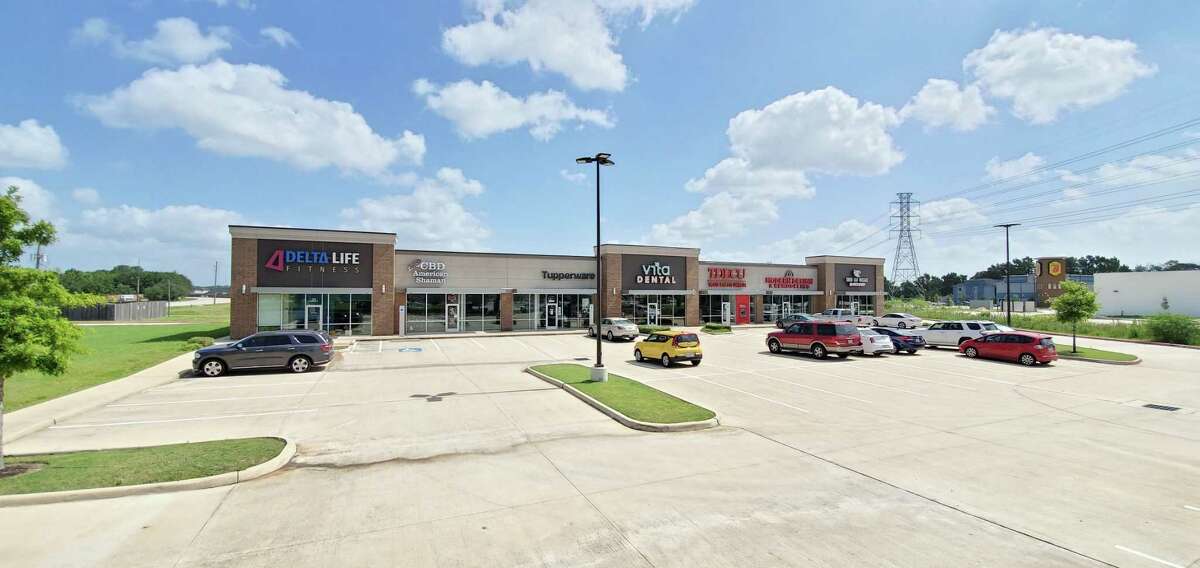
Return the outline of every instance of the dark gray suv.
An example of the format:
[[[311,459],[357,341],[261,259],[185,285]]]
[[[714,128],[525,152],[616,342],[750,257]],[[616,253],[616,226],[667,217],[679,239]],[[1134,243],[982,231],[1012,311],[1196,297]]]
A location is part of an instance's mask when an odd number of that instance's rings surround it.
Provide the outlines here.
[[[285,368],[296,373],[306,372],[315,365],[322,365],[331,361],[333,350],[332,339],[328,334],[318,331],[294,330],[262,332],[246,337],[234,343],[203,348],[196,351],[192,366],[195,373],[210,377],[220,376],[229,370],[269,368]]]

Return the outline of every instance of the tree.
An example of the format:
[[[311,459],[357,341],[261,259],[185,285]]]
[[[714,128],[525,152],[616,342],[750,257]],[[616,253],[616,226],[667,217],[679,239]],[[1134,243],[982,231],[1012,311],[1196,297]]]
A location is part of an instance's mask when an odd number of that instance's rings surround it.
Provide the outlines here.
[[[1052,301],[1052,306],[1056,313],[1056,320],[1072,325],[1072,353],[1077,352],[1076,339],[1076,331],[1078,322],[1092,318],[1100,310],[1096,298],[1096,294],[1087,288],[1084,284],[1073,281],[1064,281],[1061,285],[1062,293]]]
[[[1129,267],[1121,263],[1117,257],[1109,257],[1092,255],[1088,255],[1083,257],[1067,257],[1066,267],[1067,273],[1089,275],[1104,272],[1131,272]]]
[[[1192,270],[1200,270],[1200,264],[1185,262],[1180,262],[1176,260],[1168,260],[1166,263],[1160,264],[1138,265],[1134,270],[1138,272],[1146,272]]]
[[[62,374],[66,369],[70,354],[77,351],[81,332],[62,315],[62,308],[94,303],[98,298],[71,294],[63,287],[54,273],[15,266],[26,247],[51,244],[55,239],[55,228],[44,220],[31,224],[29,215],[20,206],[18,187],[9,187],[6,193],[0,196],[0,470],[4,470],[3,451],[3,414],[4,388],[6,380],[17,373],[30,370],[52,375]]]
[[[1020,258],[1012,259],[1010,274],[1015,275],[1033,273],[1035,262],[1033,258],[1027,256]],[[991,265],[986,269],[975,274],[973,278],[1003,279],[1005,275],[1005,263],[1001,262]]]

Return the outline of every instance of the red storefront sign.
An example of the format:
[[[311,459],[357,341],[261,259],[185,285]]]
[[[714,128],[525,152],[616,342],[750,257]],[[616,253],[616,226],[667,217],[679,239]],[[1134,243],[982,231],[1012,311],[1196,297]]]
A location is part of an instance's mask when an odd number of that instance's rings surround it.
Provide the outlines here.
[[[743,268],[708,267],[708,288],[746,288],[745,276],[747,271]]]
[[[786,270],[783,276],[766,276],[764,280],[768,288],[777,289],[811,289],[814,284],[814,279],[805,277],[796,277],[791,270]]]

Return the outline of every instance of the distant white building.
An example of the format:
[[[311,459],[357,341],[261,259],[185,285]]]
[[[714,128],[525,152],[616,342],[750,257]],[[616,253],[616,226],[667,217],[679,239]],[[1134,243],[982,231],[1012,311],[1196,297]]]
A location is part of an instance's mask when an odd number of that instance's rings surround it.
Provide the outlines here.
[[[1147,316],[1166,311],[1200,318],[1200,270],[1186,271],[1134,272],[1100,273],[1095,274],[1094,288],[1101,306],[1100,315],[1138,315]]]

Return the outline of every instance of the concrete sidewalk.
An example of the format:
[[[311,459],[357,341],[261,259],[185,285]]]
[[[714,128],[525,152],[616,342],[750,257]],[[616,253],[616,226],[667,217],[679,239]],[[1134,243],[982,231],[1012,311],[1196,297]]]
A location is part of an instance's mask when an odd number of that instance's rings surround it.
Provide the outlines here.
[[[18,439],[85,411],[92,409],[153,387],[168,383],[180,378],[185,371],[190,373],[193,352],[189,351],[169,360],[124,378],[118,379],[12,412],[4,414],[4,444],[8,444]]]

